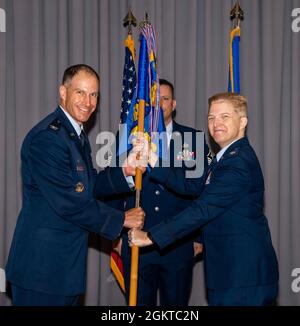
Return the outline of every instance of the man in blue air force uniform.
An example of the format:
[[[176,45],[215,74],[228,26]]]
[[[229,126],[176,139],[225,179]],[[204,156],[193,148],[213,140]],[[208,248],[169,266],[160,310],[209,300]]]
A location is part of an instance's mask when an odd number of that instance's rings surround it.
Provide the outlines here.
[[[126,212],[117,211],[94,199],[93,191],[96,172],[92,165],[90,146],[82,126],[96,109],[99,91],[99,76],[91,67],[84,65],[77,65],[68,68],[64,73],[63,82],[59,89],[61,106],[35,126],[27,135],[23,143],[21,152],[23,187],[23,205],[17,223],[6,268],[7,278],[12,285],[13,305],[76,305],[80,294],[84,293],[86,280],[86,263],[88,243],[88,232],[93,232],[101,235],[109,239],[114,239],[119,236],[123,227],[141,227],[143,223],[143,211],[139,208]],[[121,170],[119,172],[127,188],[127,184]]]
[[[137,304],[147,306],[156,306],[158,290],[160,295],[160,305],[187,305],[189,299],[192,282],[192,273],[194,262],[194,245],[196,253],[200,244],[193,241],[198,240],[198,233],[179,240],[165,250],[161,250],[157,247],[147,248],[140,250],[139,261]],[[160,87],[161,105],[163,110],[169,147],[170,165],[174,167],[174,161],[182,164],[178,169],[184,172],[191,168],[186,166],[198,156],[198,160],[204,159],[203,165],[207,166],[207,156],[209,152],[207,145],[203,147],[205,153],[196,153],[196,130],[179,124],[172,119],[176,105],[173,86],[170,82],[160,79]],[[194,195],[176,193],[172,190],[162,186],[158,182],[151,178],[151,173],[146,172],[143,176],[141,199],[141,206],[146,213],[145,225],[147,229],[158,224],[162,221],[181,212],[190,204],[195,197]],[[123,262],[127,301],[129,294],[130,273],[131,261],[131,251],[128,245],[127,233],[123,233],[121,254]],[[127,194],[123,200],[110,201],[110,205],[119,205],[118,208],[130,208],[135,206],[135,195],[133,191]],[[95,193],[100,196],[106,194],[101,194],[103,181],[107,175],[99,175],[96,184]],[[171,140],[172,132],[174,138],[181,137],[180,147],[176,148]],[[118,180],[114,177],[115,183],[111,183],[116,195],[120,189]],[[107,168],[108,172],[113,177],[116,168]],[[168,171],[167,167],[163,169]]]
[[[154,227],[146,228],[149,232],[135,231],[128,233],[132,244],[143,247],[154,243],[161,248],[165,247],[194,230],[201,227],[203,232],[204,261],[205,265],[206,285],[208,292],[208,304],[213,305],[270,305],[275,303],[278,289],[278,266],[276,257],[272,244],[267,220],[263,213],[264,182],[262,172],[256,155],[245,134],[245,130],[247,123],[247,99],[237,94],[226,93],[215,95],[209,99],[208,128],[212,137],[221,149],[210,166],[206,174],[205,190],[186,210]],[[153,170],[153,177],[167,187],[181,193],[188,193],[196,195],[200,192],[199,180],[185,179],[178,170],[166,173],[164,169],[159,168]]]

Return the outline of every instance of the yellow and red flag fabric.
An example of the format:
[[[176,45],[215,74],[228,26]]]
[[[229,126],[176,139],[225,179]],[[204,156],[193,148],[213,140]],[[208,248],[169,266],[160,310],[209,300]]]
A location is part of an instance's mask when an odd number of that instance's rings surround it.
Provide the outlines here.
[[[118,252],[114,250],[112,250],[110,260],[110,267],[121,289],[122,289],[124,293],[125,291],[124,274],[123,265],[122,259]]]

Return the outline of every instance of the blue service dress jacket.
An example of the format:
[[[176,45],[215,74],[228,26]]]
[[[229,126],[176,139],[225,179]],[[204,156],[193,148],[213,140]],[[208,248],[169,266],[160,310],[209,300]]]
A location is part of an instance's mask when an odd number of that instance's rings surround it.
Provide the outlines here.
[[[157,245],[161,248],[167,248],[170,244],[187,235],[194,230],[201,228],[204,248],[204,260],[207,289],[224,289],[236,287],[243,287],[272,284],[278,282],[278,265],[276,255],[272,245],[270,233],[267,220],[263,212],[264,182],[258,159],[246,136],[231,145],[217,163],[212,163],[206,173],[205,189],[197,199],[187,208],[177,215],[170,218],[165,217],[161,223],[147,229]],[[181,193],[198,194],[202,184],[196,179],[184,179],[180,174],[180,170],[166,170],[159,168],[153,170],[152,177],[166,187]]]
[[[59,107],[39,123],[29,132],[23,143],[21,152],[23,187],[23,205],[18,218],[6,268],[7,279],[12,283],[23,288],[50,294],[71,296],[83,293],[85,289],[86,277],[86,266],[88,242],[88,233],[93,232],[110,239],[115,239],[120,235],[124,221],[124,212],[117,211],[95,199],[93,194],[96,172],[92,165],[90,146],[88,140],[82,145],[75,129]]]

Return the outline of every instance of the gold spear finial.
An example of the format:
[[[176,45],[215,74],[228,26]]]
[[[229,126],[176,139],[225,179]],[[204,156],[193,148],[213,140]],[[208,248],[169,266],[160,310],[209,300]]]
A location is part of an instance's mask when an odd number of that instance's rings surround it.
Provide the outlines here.
[[[132,26],[137,26],[137,20],[133,14],[131,10],[131,8],[129,8],[129,10],[127,14],[123,20],[123,26],[126,27],[128,26],[128,34],[132,34]]]
[[[240,1],[237,1],[234,6],[230,12],[230,18],[231,20],[235,20],[235,27],[239,27],[240,23],[240,21],[244,20],[244,12],[241,8],[239,2]]]

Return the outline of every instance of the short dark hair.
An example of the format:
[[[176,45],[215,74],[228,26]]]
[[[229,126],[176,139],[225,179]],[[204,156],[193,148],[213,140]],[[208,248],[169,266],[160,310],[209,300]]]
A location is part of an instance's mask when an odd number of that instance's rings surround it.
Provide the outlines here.
[[[174,98],[174,87],[172,83],[165,79],[159,79],[160,86],[163,85],[169,86],[171,90],[173,100]]]
[[[63,76],[62,83],[63,85],[67,84],[73,77],[81,71],[87,72],[88,73],[96,77],[99,83],[100,79],[98,73],[91,67],[85,64],[78,64],[68,67],[65,71]]]

